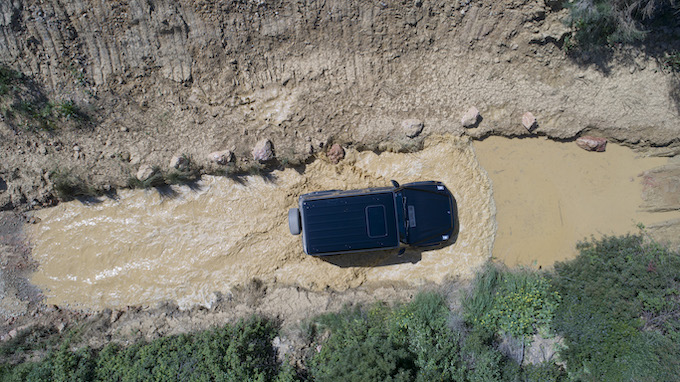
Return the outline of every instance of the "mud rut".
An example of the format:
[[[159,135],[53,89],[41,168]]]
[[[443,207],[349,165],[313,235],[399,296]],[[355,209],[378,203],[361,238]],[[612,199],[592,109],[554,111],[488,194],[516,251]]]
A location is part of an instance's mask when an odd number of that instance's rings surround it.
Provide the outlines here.
[[[255,279],[281,285],[295,285],[314,290],[343,290],[361,285],[371,287],[439,283],[448,278],[470,278],[478,267],[493,256],[509,265],[546,266],[576,256],[575,243],[590,236],[614,235],[637,231],[635,226],[677,217],[678,213],[653,213],[640,211],[642,185],[637,174],[668,161],[663,158],[641,158],[629,148],[610,145],[606,153],[588,153],[573,145],[541,139],[510,140],[494,137],[474,144],[467,138],[440,136],[427,138],[424,151],[406,154],[348,151],[346,159],[335,166],[322,157],[300,171],[292,169],[236,179],[205,176],[195,187],[183,186],[162,193],[152,190],[122,191],[116,200],[107,199],[88,205],[75,201],[37,212],[42,222],[29,227],[34,257],[41,264],[31,281],[43,290],[48,303],[95,309],[133,305],[149,305],[168,300],[176,301],[183,309],[197,304],[210,305],[221,293]],[[299,237],[288,234],[287,209],[296,205],[299,194],[326,189],[348,189],[389,185],[390,179],[406,182],[430,179],[444,181],[457,199],[460,231],[456,241],[445,248],[428,251],[409,250],[400,257],[393,251],[314,258],[303,254]]]
[[[152,303],[172,299],[182,307],[211,303],[217,291],[225,291],[256,278],[266,282],[300,286],[314,290],[332,289],[339,290],[365,285],[415,284],[442,281],[448,277],[470,277],[476,268],[490,258],[495,230],[495,208],[489,179],[478,163],[469,139],[449,137],[429,138],[423,151],[409,154],[381,153],[348,151],[346,159],[336,166],[323,159],[315,160],[301,173],[293,169],[275,171],[266,177],[250,176],[240,179],[205,177],[194,187],[183,186],[173,188],[173,195],[161,195],[155,191],[122,191],[117,200],[103,199],[98,203],[86,205],[76,201],[39,211],[40,222],[30,231],[35,258],[41,265],[31,281],[43,289],[48,303],[67,304],[72,307],[98,308]],[[433,179],[442,181],[452,190],[459,206],[460,231],[456,242],[446,248],[423,252],[410,250],[400,257],[394,251],[320,259],[307,256],[302,251],[300,238],[288,234],[287,210],[295,205],[299,194],[322,189],[347,189],[388,185],[391,178],[403,182]]]

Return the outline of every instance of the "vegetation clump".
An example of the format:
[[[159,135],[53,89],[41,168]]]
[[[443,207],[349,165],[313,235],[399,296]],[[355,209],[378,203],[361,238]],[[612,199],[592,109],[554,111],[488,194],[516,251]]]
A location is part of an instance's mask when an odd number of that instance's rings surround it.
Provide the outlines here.
[[[675,381],[680,373],[680,256],[655,243],[645,244],[641,236],[607,237],[605,239],[578,244],[580,255],[574,260],[556,265],[552,281],[562,297],[562,302],[556,311],[555,328],[565,339],[567,347],[562,353],[571,373],[582,380],[631,381]]]
[[[295,376],[293,369],[278,362],[272,341],[277,332],[277,326],[270,321],[260,318],[253,318],[236,324],[198,333],[166,337],[147,343],[141,342],[126,348],[112,343],[99,351],[87,347],[75,350],[71,350],[69,341],[65,341],[42,362],[27,362],[14,367],[7,365],[0,366],[0,379],[4,381],[224,381],[293,381]]]
[[[578,46],[585,47],[617,43],[630,43],[643,40],[646,36],[649,28],[659,25],[677,25],[680,4],[674,0],[578,0],[564,3],[571,11],[570,23],[574,31],[574,41]]]
[[[72,170],[59,168],[49,173],[49,177],[53,184],[54,190],[60,200],[66,201],[81,197],[93,197],[99,195],[101,192],[79,176],[74,174]]]
[[[13,126],[19,126],[29,130],[53,131],[68,123],[72,124],[77,127],[81,127],[89,120],[89,116],[76,104],[71,100],[56,101],[48,99],[39,86],[27,76],[4,65],[0,65],[0,110],[8,123]]]

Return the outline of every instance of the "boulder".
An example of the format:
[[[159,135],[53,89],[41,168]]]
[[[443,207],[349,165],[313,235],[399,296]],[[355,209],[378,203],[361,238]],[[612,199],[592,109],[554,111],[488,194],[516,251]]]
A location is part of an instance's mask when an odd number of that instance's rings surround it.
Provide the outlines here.
[[[603,152],[606,150],[607,139],[605,138],[589,136],[583,136],[576,139],[576,144],[581,148],[588,151]]]
[[[345,157],[345,153],[344,149],[337,143],[332,145],[330,149],[327,152],[327,156],[332,163],[337,164]]]
[[[530,132],[532,132],[537,126],[537,121],[535,116],[530,112],[525,112],[522,117],[522,125]]]
[[[145,164],[140,166],[136,175],[137,179],[142,182],[147,180],[152,177],[155,173],[155,171],[153,167],[149,165]]]
[[[189,160],[186,156],[182,155],[178,156],[176,156],[172,157],[169,163],[169,168],[171,169],[186,170],[189,165]]]
[[[252,151],[252,155],[254,160],[261,162],[266,162],[271,160],[275,157],[274,150],[272,142],[268,139],[263,139],[256,143]]]
[[[208,155],[208,160],[219,165],[225,165],[230,162],[233,161],[234,155],[230,150],[222,150],[224,151],[219,151],[213,152]]]
[[[478,109],[473,106],[468,109],[468,110],[463,116],[461,120],[462,126],[466,128],[469,128],[476,127],[478,123],[480,118],[480,114]]]
[[[418,136],[422,131],[424,127],[424,123],[417,119],[409,119],[402,121],[401,126],[403,130],[407,137],[414,138]]]

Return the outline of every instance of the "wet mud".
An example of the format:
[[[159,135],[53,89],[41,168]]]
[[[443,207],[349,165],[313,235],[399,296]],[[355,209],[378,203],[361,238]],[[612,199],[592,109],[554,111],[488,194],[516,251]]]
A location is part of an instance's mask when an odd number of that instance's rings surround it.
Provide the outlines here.
[[[475,151],[482,166],[487,170],[492,182],[497,209],[498,230],[493,253],[495,258],[510,266],[551,266],[554,262],[567,260],[576,256],[576,243],[589,238],[639,232],[638,225],[649,226],[661,221],[679,217],[679,213],[652,213],[643,208],[643,182],[650,177],[644,175],[645,171],[668,163],[668,158],[644,157],[630,149],[609,143],[605,152],[600,153],[583,151],[573,143],[561,143],[541,138],[521,139],[508,139],[493,137],[474,143]]]
[[[495,209],[489,179],[477,161],[470,141],[466,138],[432,137],[426,141],[424,150],[409,154],[361,152],[348,150],[346,159],[336,166],[321,158],[301,169],[275,171],[266,176],[249,176],[237,179],[207,176],[193,186],[181,186],[166,190],[129,190],[120,192],[117,199],[104,199],[86,204],[76,201],[38,211],[39,223],[28,227],[35,258],[40,264],[31,281],[42,289],[48,303],[94,309],[132,305],[146,305],[168,300],[176,301],[182,308],[198,304],[209,305],[223,292],[254,279],[286,285],[297,285],[314,290],[342,290],[359,286],[436,283],[448,278],[469,278],[480,265],[490,258],[495,231]],[[289,235],[287,223],[287,208],[294,207],[300,194],[327,189],[350,189],[388,185],[391,178],[402,183],[423,180],[440,180],[451,189],[458,203],[459,233],[456,242],[444,248],[429,251],[409,250],[400,257],[396,251],[320,258],[304,255],[299,237]]]

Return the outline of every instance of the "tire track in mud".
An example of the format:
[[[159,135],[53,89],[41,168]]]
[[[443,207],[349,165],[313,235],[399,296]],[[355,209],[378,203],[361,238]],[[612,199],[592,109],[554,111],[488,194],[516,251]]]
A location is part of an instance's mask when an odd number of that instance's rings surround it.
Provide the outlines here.
[[[360,286],[405,284],[414,285],[429,282],[441,282],[448,277],[471,277],[477,267],[490,258],[495,231],[495,210],[489,178],[477,162],[471,143],[467,138],[430,137],[422,152],[403,154],[348,151],[345,160],[336,166],[323,159],[317,159],[301,173],[293,169],[272,172],[269,177],[248,176],[240,181],[217,177],[204,177],[193,190],[187,186],[175,187],[176,197],[164,198],[154,191],[131,190],[121,191],[119,200],[104,200],[94,205],[84,205],[75,201],[37,212],[42,222],[31,227],[30,233],[34,257],[41,265],[31,281],[43,289],[48,303],[95,309],[129,305],[150,304],[173,299],[183,308],[196,304],[210,304],[216,297],[215,292],[223,292],[256,278],[268,283],[300,286],[314,290],[343,290]],[[450,188],[457,200],[460,231],[456,243],[441,249],[424,252],[409,250],[400,258],[395,251],[316,258],[304,255],[299,237],[288,234],[287,210],[295,205],[300,194],[323,189],[350,189],[388,185],[391,178],[403,183],[421,180],[440,180]]]

